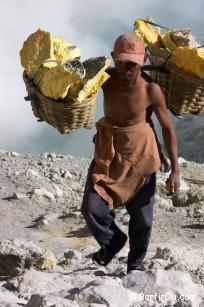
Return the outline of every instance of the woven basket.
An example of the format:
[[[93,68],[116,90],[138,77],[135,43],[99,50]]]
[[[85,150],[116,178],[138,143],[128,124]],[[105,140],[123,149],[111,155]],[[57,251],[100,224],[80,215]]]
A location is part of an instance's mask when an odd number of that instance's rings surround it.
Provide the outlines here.
[[[178,115],[185,113],[197,114],[204,111],[204,80],[193,74],[188,73],[180,69],[175,66],[169,65],[169,70],[171,75],[170,79],[168,95],[168,103],[171,109]]]
[[[64,101],[58,101],[47,98],[41,94],[41,93],[33,83],[32,80],[29,80],[24,70],[23,77],[28,94],[25,98],[26,101],[31,101],[31,104],[34,115],[38,118],[38,121],[45,121],[51,125],[55,128],[62,134],[67,134],[75,129],[84,127],[89,129],[93,127],[95,113],[96,103],[96,93],[82,102],[76,100]]]
[[[194,74],[189,73],[173,65],[168,63],[169,58],[163,58],[150,54],[148,54],[152,68],[150,74],[154,81],[159,84],[163,91],[165,95],[167,106],[173,115],[183,120],[182,114],[189,113],[196,115],[197,114],[204,111],[204,79],[200,78]],[[165,67],[164,70],[158,68],[158,66]],[[165,72],[165,69],[168,71],[168,73]],[[155,72],[153,69],[155,66]]]
[[[145,48],[151,65],[154,66],[160,66],[161,68],[163,67],[165,68],[168,61],[172,53],[164,49],[160,49],[160,53],[156,54],[150,49]],[[166,99],[167,100],[169,88],[169,82],[170,74],[166,73],[165,70],[159,69],[161,70],[156,69],[158,70],[152,70],[150,71],[150,75],[153,79],[154,81],[158,83],[163,91],[164,94]]]

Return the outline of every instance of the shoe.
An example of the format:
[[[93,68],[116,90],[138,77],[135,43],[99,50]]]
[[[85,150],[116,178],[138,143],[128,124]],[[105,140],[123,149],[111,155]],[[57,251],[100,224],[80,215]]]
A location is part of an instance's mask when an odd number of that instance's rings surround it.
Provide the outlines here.
[[[125,235],[124,235],[122,240],[121,238],[121,242],[120,246],[118,246],[116,250],[109,250],[111,249],[107,247],[105,248],[100,248],[97,252],[93,254],[92,259],[93,262],[99,265],[106,266],[113,258],[124,246],[127,240],[127,236]]]
[[[144,267],[143,264],[141,264],[136,267],[137,268],[131,269],[127,268],[127,275],[135,273],[138,271],[144,271]]]

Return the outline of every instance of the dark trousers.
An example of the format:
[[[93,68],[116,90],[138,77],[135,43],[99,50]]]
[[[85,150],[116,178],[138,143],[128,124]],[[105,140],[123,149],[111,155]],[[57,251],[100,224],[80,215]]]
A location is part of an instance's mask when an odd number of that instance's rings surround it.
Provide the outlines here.
[[[133,198],[125,206],[130,217],[129,222],[128,234],[129,236],[129,243],[128,264],[127,262],[128,271],[134,269],[141,264],[146,255],[152,229],[153,211],[153,207],[155,200],[156,176],[156,172],[155,172],[148,176],[147,176],[143,185]],[[115,210],[116,209],[110,210],[106,201],[102,198],[99,195],[93,188],[92,175],[93,168],[95,163],[93,159],[89,167],[85,186],[83,199],[81,207],[81,211],[86,221],[87,225],[98,243],[102,247],[108,246],[114,250],[117,249],[117,245],[121,237],[122,232],[115,223],[114,219],[116,215]]]

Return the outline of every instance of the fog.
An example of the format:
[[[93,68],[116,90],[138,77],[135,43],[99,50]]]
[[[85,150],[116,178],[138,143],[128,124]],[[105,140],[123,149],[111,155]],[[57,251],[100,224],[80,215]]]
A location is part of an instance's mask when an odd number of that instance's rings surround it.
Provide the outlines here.
[[[91,129],[79,129],[67,135],[63,135],[51,126],[45,122],[39,123],[32,113],[30,102],[25,101],[26,92],[22,77],[23,68],[21,67],[19,53],[23,43],[29,35],[40,27],[56,35],[61,36],[77,45],[81,50],[82,60],[96,56],[109,56],[115,39],[122,33],[132,31],[135,19],[151,15],[160,24],[170,28],[190,27],[201,43],[203,42],[203,23],[204,1],[172,1],[166,2],[160,0],[128,1],[114,0],[110,1],[88,0],[80,0],[76,1],[64,0],[55,1],[51,0],[30,0],[6,1],[0,0],[0,7],[1,16],[0,21],[0,29],[1,45],[0,54],[1,58],[0,81],[1,86],[0,95],[0,148],[25,153],[36,153],[47,152],[66,153],[77,156],[91,156],[93,152],[92,138],[95,132],[95,126]],[[103,114],[103,98],[102,93],[100,89],[97,99],[97,105],[95,118],[96,122]],[[154,117],[156,128],[160,136],[161,132],[157,121]],[[170,115],[173,123],[177,123],[180,120]]]

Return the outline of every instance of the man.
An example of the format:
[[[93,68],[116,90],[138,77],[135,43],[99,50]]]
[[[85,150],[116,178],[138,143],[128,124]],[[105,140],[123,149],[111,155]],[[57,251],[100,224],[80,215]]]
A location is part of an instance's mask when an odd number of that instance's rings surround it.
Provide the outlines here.
[[[118,227],[114,221],[116,207],[125,206],[130,216],[128,233],[130,249],[128,254],[127,273],[141,269],[142,262],[146,255],[151,233],[153,216],[153,206],[155,201],[156,171],[161,170],[162,158],[161,150],[151,117],[154,110],[161,126],[165,145],[171,164],[171,171],[168,180],[172,192],[177,193],[180,185],[178,160],[177,141],[174,128],[170,120],[164,96],[160,87],[145,73],[140,69],[146,59],[145,47],[143,41],[135,33],[126,33],[119,36],[116,40],[111,54],[116,68],[109,68],[107,72],[112,76],[102,86],[104,97],[104,112],[105,116],[96,123],[97,132],[93,140],[95,147],[94,157],[89,168],[87,178],[81,210],[90,230],[101,247],[93,256],[93,261],[100,265],[107,265],[125,244],[128,238]]]

